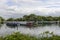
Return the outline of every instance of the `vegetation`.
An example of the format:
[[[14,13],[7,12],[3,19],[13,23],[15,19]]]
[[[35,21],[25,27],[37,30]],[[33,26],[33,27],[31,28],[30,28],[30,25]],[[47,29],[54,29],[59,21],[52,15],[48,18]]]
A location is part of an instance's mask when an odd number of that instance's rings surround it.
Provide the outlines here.
[[[0,17],[0,23],[3,23],[4,19],[5,18]]]
[[[31,15],[25,15],[21,18],[15,18],[17,19],[11,18],[9,18],[5,21],[60,21],[60,17],[56,17],[48,16],[41,16],[33,14],[29,14]],[[4,21],[4,18],[0,17],[0,21]]]
[[[33,36],[25,35],[18,32],[14,33],[10,35],[8,35],[5,37],[0,37],[0,40],[60,40],[60,36],[54,35],[53,34],[54,33],[50,33],[47,31],[46,30],[45,34],[51,34],[53,35],[50,37],[46,36],[48,37],[45,37],[41,36],[43,37],[38,37],[38,38]]]
[[[60,17],[56,17],[48,16],[41,16],[33,14],[29,14],[31,15],[25,15],[21,18],[15,18],[17,19],[11,18],[7,19],[7,21],[60,21]]]
[[[29,14],[31,15],[25,15],[21,18],[14,18],[16,19],[12,18],[9,18],[6,20],[4,18],[0,17],[0,23],[3,23],[4,21],[34,21],[36,23],[36,21],[60,21],[60,17],[56,17],[48,16],[41,16],[33,14]],[[36,26],[38,24],[34,25]]]

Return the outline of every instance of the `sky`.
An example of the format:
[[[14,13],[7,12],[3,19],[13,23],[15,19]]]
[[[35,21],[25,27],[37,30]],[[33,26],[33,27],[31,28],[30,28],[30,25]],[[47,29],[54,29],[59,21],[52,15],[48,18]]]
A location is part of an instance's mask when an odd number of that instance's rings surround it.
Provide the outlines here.
[[[28,15],[32,13],[37,15],[46,16],[60,16],[60,0],[0,0],[0,16],[4,17],[5,18],[10,18],[11,17],[15,18],[18,17],[16,18],[21,17],[24,15]]]

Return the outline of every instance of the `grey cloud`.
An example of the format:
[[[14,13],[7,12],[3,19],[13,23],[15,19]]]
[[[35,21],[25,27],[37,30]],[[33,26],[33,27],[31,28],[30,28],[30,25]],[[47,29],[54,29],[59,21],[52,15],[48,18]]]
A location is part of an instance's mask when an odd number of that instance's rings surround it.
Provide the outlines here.
[[[42,16],[50,16],[51,15],[51,16],[60,16],[60,12],[59,12],[60,9],[59,8],[60,8],[60,0],[31,0],[31,1],[28,1],[27,0],[25,1],[25,0],[22,1],[22,0],[19,1],[19,0],[16,0],[17,2],[14,1],[12,0],[11,1],[10,3],[7,1],[9,3],[3,2],[4,0],[3,1],[0,0],[1,2],[0,2],[0,16],[4,17],[4,18],[9,18],[9,17],[18,18],[18,17],[22,17],[23,15],[29,14],[29,13],[33,13],[37,15],[42,15]],[[50,8],[52,11],[48,12],[50,10],[46,8]],[[18,6],[14,8],[14,7],[11,6]],[[52,8],[56,8],[54,10]],[[53,11],[56,11],[56,12],[53,12]],[[57,8],[59,9],[58,11]],[[13,5],[11,5],[13,3]],[[48,13],[47,15],[46,13]],[[13,2],[11,3],[11,2]],[[43,10],[41,11],[41,10]],[[6,4],[5,3],[6,3]],[[12,7],[12,8],[11,7]],[[47,10],[46,9],[47,9]],[[45,12],[46,11],[46,12]]]

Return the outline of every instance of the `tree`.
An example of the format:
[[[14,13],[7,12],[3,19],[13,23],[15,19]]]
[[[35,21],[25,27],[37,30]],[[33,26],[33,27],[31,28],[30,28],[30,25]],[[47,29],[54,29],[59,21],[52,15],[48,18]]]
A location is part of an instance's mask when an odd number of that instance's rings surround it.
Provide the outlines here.
[[[0,23],[3,23],[5,19],[1,17],[0,18]]]
[[[29,16],[25,15],[23,16],[23,20],[28,21],[29,20]]]
[[[23,21],[23,19],[21,18],[16,18],[18,19],[14,19],[14,21]]]
[[[36,19],[36,15],[34,14],[29,14],[31,15],[26,16],[28,15],[24,15],[23,18],[25,21],[32,21],[36,20],[35,17]]]
[[[43,21],[42,16],[37,16],[37,21]]]
[[[14,19],[13,18],[9,18],[9,19],[6,20],[8,21],[14,21]]]
[[[30,17],[29,20],[32,21],[36,21],[37,17],[35,14],[30,14],[29,17]]]
[[[47,18],[46,16],[46,21],[53,21],[53,17],[52,16],[48,16]]]

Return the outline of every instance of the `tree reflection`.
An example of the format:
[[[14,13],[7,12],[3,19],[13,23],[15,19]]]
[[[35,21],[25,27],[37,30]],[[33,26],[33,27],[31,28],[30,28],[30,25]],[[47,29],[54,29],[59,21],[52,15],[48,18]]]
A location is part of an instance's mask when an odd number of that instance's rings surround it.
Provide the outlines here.
[[[2,26],[0,23],[0,28]]]

